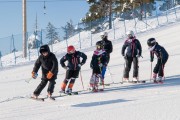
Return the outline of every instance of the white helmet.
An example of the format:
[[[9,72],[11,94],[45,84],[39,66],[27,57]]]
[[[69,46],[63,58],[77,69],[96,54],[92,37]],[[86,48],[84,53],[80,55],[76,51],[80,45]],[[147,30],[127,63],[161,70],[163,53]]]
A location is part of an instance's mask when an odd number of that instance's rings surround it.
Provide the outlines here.
[[[101,32],[101,38],[104,38],[108,36],[108,33],[107,32],[103,32],[102,34]]]
[[[127,31],[126,34],[127,36],[132,35],[130,36],[134,37],[134,33],[131,29],[130,31]]]

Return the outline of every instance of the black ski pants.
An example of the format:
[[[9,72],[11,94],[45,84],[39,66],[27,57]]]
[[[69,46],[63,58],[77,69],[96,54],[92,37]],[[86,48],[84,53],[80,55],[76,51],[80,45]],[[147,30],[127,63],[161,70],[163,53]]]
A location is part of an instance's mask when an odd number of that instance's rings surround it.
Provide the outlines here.
[[[51,94],[54,92],[54,88],[55,84],[56,84],[55,79],[48,80],[46,79],[42,79],[41,82],[37,87],[34,92],[34,94],[38,96],[47,84],[49,81],[49,83],[48,87],[47,92]]]
[[[125,62],[124,73],[123,77],[125,78],[129,78],[129,71],[130,73],[132,62],[133,64],[133,77],[138,77],[138,66],[139,68],[138,63],[138,58],[136,57],[125,57]]]
[[[159,76],[163,77],[164,75],[164,67],[168,59],[168,57],[166,60],[158,59],[153,71],[153,72],[157,74],[158,72],[158,76]]]

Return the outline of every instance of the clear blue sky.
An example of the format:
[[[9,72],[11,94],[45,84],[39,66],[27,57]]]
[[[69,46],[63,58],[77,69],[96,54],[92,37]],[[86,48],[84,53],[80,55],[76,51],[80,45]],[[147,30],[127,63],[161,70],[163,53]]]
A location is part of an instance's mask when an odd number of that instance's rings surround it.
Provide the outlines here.
[[[27,0],[27,31],[33,31],[35,23],[36,15],[37,13],[38,21],[38,27],[39,29],[43,28],[42,29],[46,28],[48,22],[51,22],[55,27],[60,28],[61,26],[65,26],[66,22],[67,22],[71,19],[73,22],[73,24],[77,24],[79,22],[81,18],[83,18],[88,11],[89,7],[88,3],[84,0]],[[3,38],[9,36],[18,34],[22,34],[22,0],[0,0],[0,38]],[[46,14],[44,14],[44,1],[47,1],[45,2],[46,10]]]

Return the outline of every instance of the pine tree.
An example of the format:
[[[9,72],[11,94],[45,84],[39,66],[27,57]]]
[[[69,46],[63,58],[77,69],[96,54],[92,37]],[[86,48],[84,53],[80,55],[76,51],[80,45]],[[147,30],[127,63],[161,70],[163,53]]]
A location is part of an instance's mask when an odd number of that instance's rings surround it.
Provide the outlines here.
[[[64,30],[65,34],[64,39],[68,39],[68,38],[73,36],[75,34],[75,30],[72,20],[71,20],[68,22],[67,23],[64,28],[63,26],[62,29]]]
[[[47,30],[46,38],[50,39],[49,43],[47,44],[51,44],[50,45],[60,41],[59,37],[58,36],[58,32],[56,32],[56,28],[49,22],[46,28]]]

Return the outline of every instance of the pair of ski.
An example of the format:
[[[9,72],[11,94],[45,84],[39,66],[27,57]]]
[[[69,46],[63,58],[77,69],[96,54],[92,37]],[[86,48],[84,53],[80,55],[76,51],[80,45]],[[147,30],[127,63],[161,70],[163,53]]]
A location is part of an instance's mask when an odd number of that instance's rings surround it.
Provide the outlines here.
[[[60,93],[60,95],[58,96],[53,96],[49,98],[50,97],[42,98],[38,98],[30,97],[30,99],[38,101],[40,101],[44,102],[46,98],[47,99],[54,101],[55,101],[55,98],[60,97],[66,96],[69,95],[69,96],[74,95],[78,95],[80,93],[76,92],[71,92],[73,93]]]
[[[46,100],[44,99],[48,99],[54,101],[55,101],[55,98],[54,97],[50,97],[49,99],[49,97],[45,98],[38,98],[30,97],[30,99],[38,101],[40,101],[44,102]]]
[[[131,83],[135,84],[140,83],[146,83],[146,81],[145,80],[137,81],[127,81],[129,80],[120,82],[121,84],[126,83]]]
[[[60,91],[60,95],[61,97],[64,96],[70,95],[68,96],[74,95],[78,95],[80,93],[77,91],[69,93],[61,93]]]
[[[88,88],[88,91],[93,92],[93,93],[105,91],[104,90],[103,88],[99,89],[95,89],[93,90],[92,88]]]

